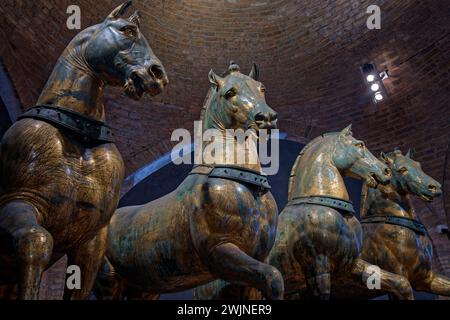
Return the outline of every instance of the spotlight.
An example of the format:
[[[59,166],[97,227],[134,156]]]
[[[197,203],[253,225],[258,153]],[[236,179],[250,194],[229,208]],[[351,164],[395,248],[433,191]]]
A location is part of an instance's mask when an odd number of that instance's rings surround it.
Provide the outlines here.
[[[369,74],[366,78],[367,82],[373,82],[375,80],[375,76],[373,74]]]
[[[360,70],[362,74],[364,81],[367,86],[368,93],[371,97],[373,102],[378,103],[384,100],[388,97],[386,90],[384,86],[383,81],[389,77],[388,71],[379,72],[374,63],[367,63],[360,66]]]
[[[378,83],[375,83],[371,85],[371,90],[375,92],[376,92],[378,91],[380,87]]]
[[[384,98],[381,92],[377,92],[374,97],[376,101],[380,101],[384,99]]]

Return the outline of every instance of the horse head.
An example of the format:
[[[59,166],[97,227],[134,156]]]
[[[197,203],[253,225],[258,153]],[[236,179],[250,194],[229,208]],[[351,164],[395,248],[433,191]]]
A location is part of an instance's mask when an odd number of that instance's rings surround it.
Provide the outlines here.
[[[365,180],[369,187],[376,187],[378,183],[387,184],[391,176],[391,172],[388,166],[375,157],[366,147],[363,141],[355,139],[353,136],[350,125],[338,133],[337,141],[333,155],[333,160],[336,167],[341,171],[345,172],[350,176],[354,176]]]
[[[414,194],[423,200],[427,202],[433,201],[435,197],[439,197],[442,193],[441,184],[428,175],[423,171],[420,163],[412,159],[412,153],[410,149],[405,156],[400,150],[396,150],[387,154],[382,152],[380,157],[388,166],[392,172],[391,185],[395,188],[397,192],[405,194]]]
[[[239,66],[232,61],[228,70],[221,76],[217,75],[212,69],[209,74],[209,80],[212,86],[211,91],[211,96],[207,104],[205,121],[213,121],[218,127],[229,129],[253,129],[257,132],[261,129],[273,129],[277,128],[277,113],[266,103],[265,96],[266,89],[264,85],[258,81],[258,68],[254,63],[251,72],[247,75],[241,73]]]
[[[130,97],[136,100],[140,99],[145,92],[153,96],[161,93],[168,81],[166,72],[161,62],[153,52],[147,40],[140,30],[140,15],[137,10],[128,18],[123,17],[127,9],[133,1],[127,1],[113,10],[103,22],[85,29],[74,38],[63,56],[72,63],[78,63],[83,66],[105,83],[114,86],[123,86],[125,93]]]

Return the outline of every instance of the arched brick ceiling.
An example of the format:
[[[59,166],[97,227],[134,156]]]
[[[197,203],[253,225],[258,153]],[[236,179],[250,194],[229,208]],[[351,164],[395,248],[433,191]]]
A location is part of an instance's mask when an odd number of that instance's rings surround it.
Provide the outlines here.
[[[191,128],[197,118],[208,87],[207,74],[211,68],[221,72],[231,59],[237,61],[243,70],[249,70],[252,60],[260,65],[262,82],[268,87],[267,99],[270,105],[279,112],[280,127],[291,139],[305,141],[325,131],[335,130],[353,122],[355,135],[365,140],[370,149],[377,151],[413,147],[425,170],[442,182],[445,156],[450,138],[450,2],[442,0],[188,0],[135,0],[135,7],[142,12],[142,30],[167,69],[171,83],[163,94],[153,99],[145,98],[139,104],[126,98],[119,89],[108,89],[105,100],[109,122],[115,127],[119,147],[125,160],[128,174],[171,149],[170,136],[173,129],[181,127]],[[26,108],[34,103],[60,53],[76,32],[65,28],[67,5],[76,4],[81,6],[83,28],[100,21],[121,1],[57,0],[15,1],[5,0],[0,7],[0,52],[23,104]],[[360,64],[374,61],[380,69],[389,69],[391,76],[385,84],[390,95],[389,99],[375,107],[367,96],[359,69]],[[428,227],[446,223],[442,201],[436,200],[433,204],[436,214],[432,214],[419,202],[419,207]],[[368,30],[366,26],[366,9],[371,3],[381,6],[382,30]],[[450,247],[445,237],[433,231],[444,264],[450,268]]]
[[[290,137],[300,139],[315,135],[324,130],[335,130],[353,121],[355,130],[372,148],[415,147],[424,158],[430,137],[437,139],[442,146],[446,143],[448,128],[445,121],[448,117],[449,59],[450,5],[448,1],[393,0],[389,1],[263,0],[168,0],[136,1],[134,7],[141,11],[143,33],[150,39],[153,49],[167,67],[171,82],[165,93],[155,99],[146,98],[139,104],[124,98],[119,89],[108,90],[106,102],[110,122],[116,128],[122,153],[127,161],[127,172],[131,172],[169,149],[170,132],[177,127],[192,127],[192,120],[197,119],[208,85],[206,76],[210,68],[222,71],[231,59],[236,60],[244,70],[249,70],[252,61],[259,63],[262,80],[268,88],[268,101],[280,114],[280,128],[288,132]],[[0,9],[2,23],[0,52],[11,75],[23,105],[27,107],[34,103],[57,58],[68,42],[76,33],[65,28],[67,6],[75,3],[71,0],[23,1],[6,0]],[[359,65],[368,61],[375,61],[381,69],[388,68],[392,76],[386,83],[391,99],[375,108],[366,95],[359,71]],[[80,0],[75,2],[81,6],[83,28],[101,21],[121,0],[96,1]],[[366,8],[371,4],[378,4],[382,11],[382,30],[370,31],[366,26]],[[139,138],[134,134],[141,129],[149,135]],[[429,157],[440,153],[428,149]],[[447,117],[432,115],[445,112]]]

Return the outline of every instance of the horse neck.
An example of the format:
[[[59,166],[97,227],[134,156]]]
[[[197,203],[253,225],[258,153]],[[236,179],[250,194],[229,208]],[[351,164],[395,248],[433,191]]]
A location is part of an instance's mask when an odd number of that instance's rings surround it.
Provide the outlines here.
[[[92,71],[82,57],[82,55],[75,49],[67,48],[56,64],[38,100],[37,104],[48,104],[58,106],[81,113],[98,121],[105,121],[104,108],[102,101],[103,91],[104,84]]]
[[[380,186],[376,189],[368,188],[366,184],[364,184],[362,197],[364,197],[364,190],[367,189],[367,194],[365,198],[361,203],[361,217],[377,215],[391,215],[409,218],[412,219],[417,219],[417,216],[409,194],[405,193],[401,193],[396,190],[394,186],[390,184],[386,186]]]
[[[332,156],[334,149],[333,136],[325,137],[314,145],[306,147],[307,149],[301,156],[293,171],[292,191],[290,193],[290,199],[307,196],[327,196],[345,200],[349,200],[349,196],[342,176],[332,161]]]
[[[210,129],[214,129],[219,131],[222,137],[221,144],[224,148],[226,155],[234,154],[234,159],[237,159],[236,154],[237,148],[237,144],[234,137],[227,132],[227,128],[223,124],[219,116],[216,116],[210,112],[211,108],[206,108],[204,116],[202,119],[203,123],[203,134]],[[258,172],[262,172],[262,168],[260,163],[256,145],[255,139],[251,139],[247,138],[245,145],[245,161],[239,163],[223,161],[215,164],[218,165],[232,165],[236,167],[240,167],[246,169],[253,170]],[[212,141],[210,142],[204,142],[202,152],[211,144],[216,142]]]

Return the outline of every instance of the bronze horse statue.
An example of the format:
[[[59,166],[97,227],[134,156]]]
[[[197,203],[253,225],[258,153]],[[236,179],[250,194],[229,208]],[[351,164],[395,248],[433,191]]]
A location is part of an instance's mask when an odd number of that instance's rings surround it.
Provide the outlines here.
[[[186,290],[220,278],[233,283],[256,288],[268,299],[283,299],[283,282],[281,274],[273,267],[263,262],[274,243],[278,212],[276,203],[269,189],[267,178],[262,172],[256,149],[248,147],[246,153],[256,152],[256,162],[247,161],[253,154],[248,154],[243,162],[231,165],[225,161],[196,165],[177,189],[165,196],[146,204],[118,209],[112,218],[108,229],[107,260],[99,275],[96,295],[99,299],[156,299],[160,294]],[[218,77],[212,70],[208,76],[212,86],[205,101],[202,119],[204,133],[215,128],[225,140],[220,143],[229,148],[228,139],[235,140],[228,133],[229,129],[242,130],[253,129],[256,135],[263,129],[276,128],[277,116],[265,101],[265,88],[257,78],[258,73],[255,64],[249,76],[242,74],[236,64],[232,63],[227,72]],[[226,152],[235,153],[235,145],[231,142],[231,146]],[[214,142],[204,142],[204,151]]]
[[[104,124],[105,114],[102,98],[105,85],[122,86],[129,97],[139,99],[145,92],[155,96],[160,93],[168,81],[163,67],[139,29],[140,18],[137,11],[129,19],[121,18],[132,1],[127,1],[112,11],[102,23],[90,27],[79,33],[64,50],[39,98],[36,106],[22,116],[5,134],[1,143],[0,164],[0,284],[15,287],[19,299],[37,299],[42,273],[54,262],[67,253],[69,265],[80,266],[82,285],[81,290],[65,291],[65,298],[82,299],[90,292],[98,270],[102,262],[105,246],[106,227],[117,205],[124,172],[124,165],[120,154],[112,140],[111,129]]]
[[[353,214],[354,210],[344,183],[343,176],[352,176],[365,180],[368,186],[375,187],[380,183],[388,183],[390,176],[390,169],[370,153],[363,142],[354,138],[350,126],[339,132],[324,134],[312,140],[300,153],[292,169],[289,184],[288,203],[280,214],[276,239],[267,261],[282,273],[285,283],[285,299],[319,298],[324,299],[330,298],[332,283],[341,279],[341,275],[348,275],[345,283],[354,283],[359,286],[366,286],[366,280],[370,275],[367,271],[369,264],[360,258],[362,243],[362,231],[361,226]],[[400,298],[412,298],[412,290],[406,278],[381,270],[382,286]],[[215,283],[196,288],[195,295],[198,299],[212,298],[236,298],[235,294],[240,292],[222,284]],[[258,294],[246,292],[244,298],[256,298]]]
[[[390,169],[383,163],[370,153],[363,142],[352,137],[351,126],[341,132],[322,135],[313,140],[301,151],[292,170],[289,185],[288,204],[280,215],[279,227],[276,242],[269,256],[269,263],[280,270],[285,278],[286,288],[286,297],[294,296],[304,287],[307,297],[326,299],[330,298],[332,284],[339,282],[342,287],[353,282],[357,286],[367,287],[367,281],[370,275],[369,268],[372,265],[360,258],[362,246],[362,227],[356,218],[342,176],[351,176],[362,179],[368,186],[373,188],[380,184],[387,184],[391,176]],[[380,270],[381,286],[400,299],[413,299],[412,290],[406,278]]]
[[[375,189],[370,188],[366,185],[363,186],[362,200],[361,221],[363,229],[363,238],[362,259],[383,269],[406,277],[416,291],[424,291],[439,295],[450,296],[450,278],[432,272],[433,248],[425,226],[417,220],[417,216],[410,195],[414,195],[429,203],[442,194],[440,183],[424,173],[420,164],[411,158],[411,150],[404,156],[399,149],[387,154],[381,153],[381,158],[392,171],[391,183],[385,186],[380,185]],[[386,293],[382,291],[353,288],[336,288],[333,292],[333,296],[339,299],[346,299],[364,296],[370,298]]]

